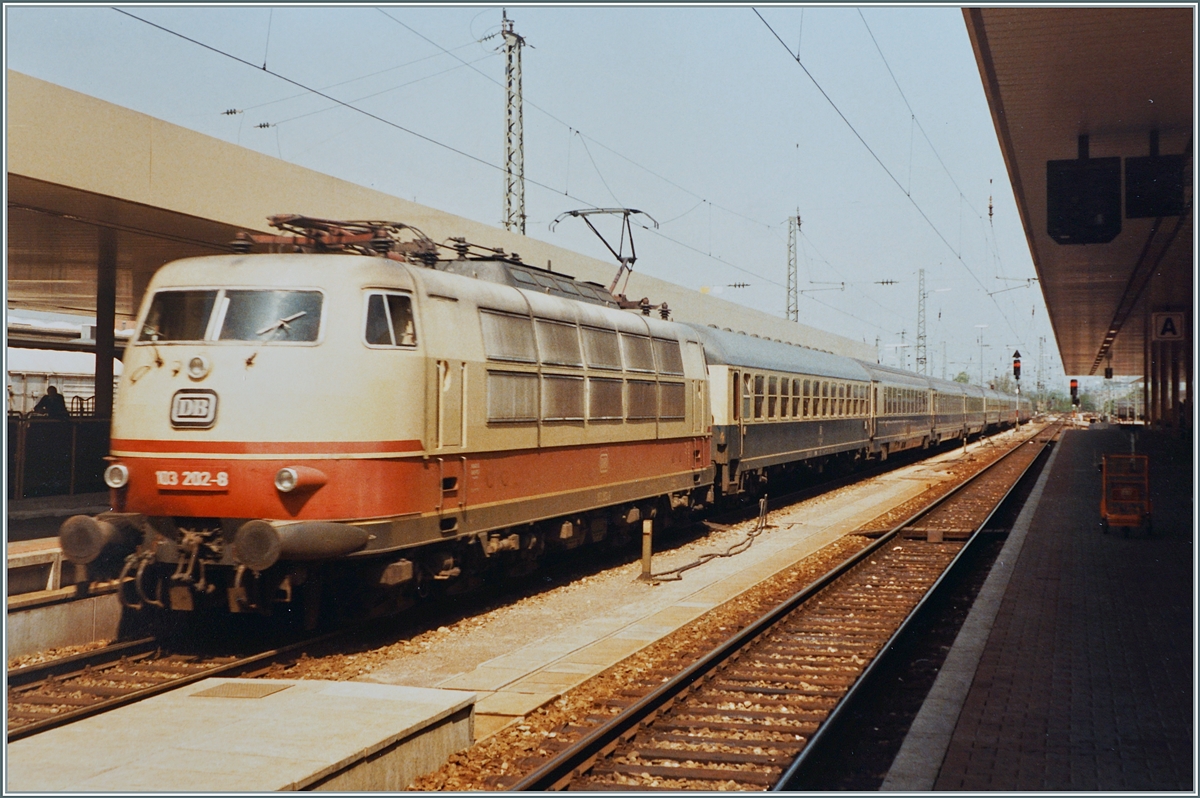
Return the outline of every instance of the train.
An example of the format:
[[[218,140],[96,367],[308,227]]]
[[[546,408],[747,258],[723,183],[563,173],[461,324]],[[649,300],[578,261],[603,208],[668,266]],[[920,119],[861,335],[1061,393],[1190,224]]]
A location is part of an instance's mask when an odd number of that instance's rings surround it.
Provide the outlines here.
[[[462,591],[495,574],[517,578],[532,573],[547,552],[630,541],[647,519],[660,526],[723,503],[757,497],[775,478],[836,463],[853,464],[1001,429],[1030,419],[1027,399],[703,324],[672,322],[667,309],[629,301],[609,288],[523,263],[517,255],[453,240],[441,245],[402,223],[328,221],[272,216],[280,236],[241,234],[235,253],[182,259],[160,267],[147,288],[116,392],[106,478],[112,511],[68,518],[60,529],[61,548],[82,581],[117,580],[122,603],[130,610],[270,614],[285,611],[311,627],[325,613],[398,613],[426,595]]]

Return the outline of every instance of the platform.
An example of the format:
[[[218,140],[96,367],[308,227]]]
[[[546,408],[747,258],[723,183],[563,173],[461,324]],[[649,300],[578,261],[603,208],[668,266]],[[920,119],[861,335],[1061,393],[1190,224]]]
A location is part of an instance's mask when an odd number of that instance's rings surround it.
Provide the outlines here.
[[[402,790],[416,778],[437,768],[452,754],[471,745],[474,696],[456,692],[349,682],[230,679],[209,679],[114,711],[8,744],[6,792],[232,792],[243,793],[288,790]]]
[[[683,580],[658,583],[631,582],[625,602],[606,604],[602,615],[593,615],[585,622],[563,625],[547,617],[545,628],[533,609],[527,623],[540,630],[512,636],[512,645],[479,658],[480,645],[472,645],[470,631],[464,637],[459,654],[432,661],[427,657],[398,660],[361,678],[365,680],[476,692],[476,738],[481,739],[502,730],[584,682],[848,534],[893,507],[922,493],[927,487],[949,478],[946,465],[998,442],[990,439],[970,444],[966,450],[956,447],[909,465],[770,514],[771,528],[737,557],[715,559],[688,572]],[[694,555],[654,555],[656,573],[692,560]]]
[[[1066,431],[1015,526],[887,776],[884,791],[1195,791],[1194,603],[1195,577],[1194,463],[1191,440],[1141,427]],[[1131,435],[1136,452],[1149,455],[1154,533],[1102,531],[1099,515],[1102,453],[1131,453]]]

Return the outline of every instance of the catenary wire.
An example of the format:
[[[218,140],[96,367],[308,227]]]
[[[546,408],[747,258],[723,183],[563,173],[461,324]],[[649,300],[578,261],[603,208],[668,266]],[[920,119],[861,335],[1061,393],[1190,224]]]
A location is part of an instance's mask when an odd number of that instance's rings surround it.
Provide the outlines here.
[[[862,136],[804,64],[791,50],[771,25],[762,16],[755,7],[753,11],[800,68],[864,147],[905,196],[934,233],[947,247],[973,278],[986,295],[987,288],[964,259],[932,221],[921,206],[905,189],[901,183]],[[1014,335],[1024,346],[1024,340],[993,296],[989,298]]]

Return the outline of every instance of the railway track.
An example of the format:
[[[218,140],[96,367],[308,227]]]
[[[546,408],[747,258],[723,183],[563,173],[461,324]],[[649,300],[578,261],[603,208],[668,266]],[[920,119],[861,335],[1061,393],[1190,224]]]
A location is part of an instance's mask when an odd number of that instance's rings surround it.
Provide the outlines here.
[[[624,790],[764,790],[786,784],[847,703],[846,699],[863,682],[932,591],[1058,430],[1048,427],[888,531],[856,555],[677,674],[648,673],[643,687],[609,701],[625,708],[612,718],[593,717],[593,725],[565,726],[550,745],[560,752],[520,779],[496,780],[496,786],[517,791],[559,789],[603,791]]]
[[[344,629],[244,656],[208,656],[171,650],[154,637],[113,644],[93,651],[12,670],[8,674],[8,742],[14,741],[148,698],[203,679],[219,676],[253,677],[267,672],[273,664],[315,644],[331,641],[352,631]]]

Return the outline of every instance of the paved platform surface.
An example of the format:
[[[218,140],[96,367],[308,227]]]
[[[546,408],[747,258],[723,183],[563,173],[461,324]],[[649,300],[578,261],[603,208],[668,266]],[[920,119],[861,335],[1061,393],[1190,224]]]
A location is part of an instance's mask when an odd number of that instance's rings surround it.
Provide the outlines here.
[[[64,520],[71,515],[80,514],[93,515],[110,509],[108,492],[93,493],[11,500],[6,501],[6,539],[10,544],[14,541],[29,541],[39,539],[57,539],[58,530]]]
[[[1009,570],[982,636],[972,673],[953,675],[953,665],[972,645],[970,626],[981,602],[977,601],[883,788],[892,790],[999,791],[1195,791],[1194,598],[1195,579],[1194,462],[1191,442],[1175,434],[1128,428],[1069,430],[1059,443],[1017,555],[1006,547],[992,573]],[[1131,433],[1137,452],[1150,455],[1154,534],[1102,532],[1099,517],[1101,454],[1131,452]],[[941,725],[949,740],[939,748],[932,743]]]
[[[231,791],[242,793],[305,789],[368,790],[400,790],[470,744],[473,697],[457,692],[346,682],[232,679],[210,679],[7,745],[6,791],[116,792]]]

